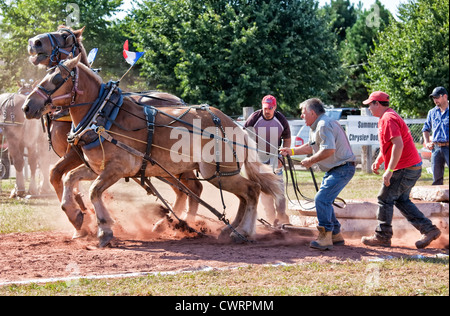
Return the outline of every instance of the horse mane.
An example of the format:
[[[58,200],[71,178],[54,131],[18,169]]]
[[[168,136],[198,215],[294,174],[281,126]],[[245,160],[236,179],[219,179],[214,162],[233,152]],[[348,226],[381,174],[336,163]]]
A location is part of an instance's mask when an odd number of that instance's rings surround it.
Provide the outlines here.
[[[64,24],[60,25],[59,25],[57,29],[59,30],[62,29],[67,29],[73,32],[77,31],[75,30],[69,26],[63,25]]]
[[[94,79],[97,83],[101,85],[103,83],[103,79],[96,73],[90,68],[86,65],[80,60],[80,61],[78,64],[78,66],[90,77]]]

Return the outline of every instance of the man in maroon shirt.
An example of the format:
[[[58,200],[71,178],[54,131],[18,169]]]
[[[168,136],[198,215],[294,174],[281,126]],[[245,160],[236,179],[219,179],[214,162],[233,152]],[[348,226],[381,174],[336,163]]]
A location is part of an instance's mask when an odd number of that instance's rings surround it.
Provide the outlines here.
[[[389,107],[389,95],[381,91],[376,91],[370,95],[369,99],[362,103],[368,106],[373,115],[380,118],[378,126],[380,145],[380,153],[372,167],[373,172],[377,174],[380,166],[384,161],[386,170],[383,175],[383,185],[378,196],[378,203],[379,207],[377,215],[378,223],[374,236],[362,238],[362,243],[371,246],[381,246],[390,247],[393,234],[392,224],[394,204],[411,224],[422,233],[422,238],[415,243],[417,248],[424,248],[441,235],[441,231],[412,203],[409,196],[412,189],[421,175],[422,169],[422,160],[416,148],[409,129],[404,121],[394,110]]]
[[[271,165],[276,173],[280,178],[280,184],[284,188],[282,164],[279,160],[279,149],[282,144],[286,147],[291,147],[291,133],[289,123],[283,114],[277,110],[277,101],[275,97],[268,95],[262,99],[262,109],[255,112],[250,116],[244,125],[250,136],[256,138],[259,151],[258,156],[263,163]],[[260,199],[265,209],[268,221],[274,223],[276,219],[282,224],[289,224],[289,218],[286,213],[286,200],[285,198],[280,201],[279,205],[275,205],[272,198],[262,193]]]

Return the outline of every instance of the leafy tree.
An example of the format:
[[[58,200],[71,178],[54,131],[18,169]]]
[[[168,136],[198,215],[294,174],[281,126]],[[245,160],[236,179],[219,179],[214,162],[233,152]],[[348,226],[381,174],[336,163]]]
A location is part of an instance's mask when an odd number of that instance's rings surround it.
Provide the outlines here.
[[[410,2],[399,6],[399,22],[392,23],[380,35],[374,50],[368,60],[367,70],[370,90],[383,90],[391,95],[391,103],[400,113],[407,117],[425,117],[432,104],[428,96],[435,86],[449,86],[449,8],[447,0],[410,0]]]
[[[28,62],[27,43],[28,39],[38,34],[55,31],[59,25],[66,24],[67,18],[74,13],[73,7],[68,4],[77,4],[79,9],[79,20],[70,20],[78,27],[86,26],[84,34],[84,43],[87,50],[94,47],[100,47],[99,62],[95,65],[104,67],[111,64],[111,56],[103,58],[102,55],[106,57],[111,50],[116,49],[117,60],[121,55],[121,42],[110,41],[118,36],[113,27],[113,23],[108,20],[121,4],[123,0],[98,0],[94,1],[72,0],[0,0],[0,33],[2,37],[0,44],[0,89],[12,91],[16,90],[15,81],[25,78],[39,79],[43,77],[43,72],[39,70]]]
[[[367,64],[368,57],[374,47],[377,36],[381,32],[389,25],[390,21],[393,17],[391,13],[383,6],[379,0],[376,0],[369,10],[358,10],[358,17],[355,24],[347,30],[345,41],[341,41],[340,50],[342,65],[345,71],[345,80],[340,89],[341,93],[345,94],[342,101],[348,104],[360,105],[361,100],[367,99],[368,95],[366,86],[367,82],[366,72],[363,66]]]
[[[230,114],[241,114],[241,108],[247,106],[258,106],[263,96],[270,93],[276,96],[283,105],[282,111],[295,113],[301,100],[313,96],[324,97],[337,78],[338,56],[335,47],[335,38],[317,12],[317,2],[312,0],[248,0],[244,1],[210,0],[201,1],[191,0],[153,0],[143,2],[142,6],[134,12],[133,17],[127,20],[129,34],[137,45],[137,49],[146,51],[142,66],[142,74],[149,83],[158,83],[159,88],[176,93],[189,102],[196,103],[206,102],[220,108]]]
[[[330,23],[331,29],[335,31],[338,37],[338,41],[341,42],[346,39],[347,30],[351,28],[356,22],[358,13],[353,4],[351,4],[349,0],[331,0],[330,4],[326,4],[323,8],[330,19]]]

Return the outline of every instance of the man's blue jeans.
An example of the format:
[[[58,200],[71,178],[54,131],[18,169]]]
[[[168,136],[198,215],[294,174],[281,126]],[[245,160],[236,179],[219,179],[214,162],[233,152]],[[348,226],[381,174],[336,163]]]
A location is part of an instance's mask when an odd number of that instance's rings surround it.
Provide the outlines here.
[[[332,204],[341,192],[354,176],[356,169],[355,165],[347,164],[333,169],[325,173],[321,186],[315,197],[315,202],[319,226],[324,227],[326,231],[332,231],[334,235],[340,233],[341,226],[335,215],[334,209]]]
[[[449,166],[449,148],[448,146],[442,147],[438,147],[436,144],[433,150],[431,160],[432,164],[433,178],[433,185],[443,185],[445,165]]]
[[[378,225],[376,229],[376,235],[383,239],[391,239],[393,235],[392,224],[394,209],[394,205],[399,209],[403,216],[418,230],[423,234],[430,232],[436,228],[432,223],[416,206],[410,199],[410,193],[412,189],[421,175],[422,170],[417,170],[401,169],[393,173],[390,186],[388,188],[383,184],[378,196],[378,204],[379,206],[377,215],[378,221]]]

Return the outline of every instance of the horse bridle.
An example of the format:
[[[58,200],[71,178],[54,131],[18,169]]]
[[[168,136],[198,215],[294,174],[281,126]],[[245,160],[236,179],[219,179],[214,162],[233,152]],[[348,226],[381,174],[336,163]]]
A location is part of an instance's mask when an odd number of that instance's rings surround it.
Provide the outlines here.
[[[75,51],[79,48],[79,44],[75,35],[70,29],[64,28],[59,30],[60,34],[61,33],[65,31],[69,33],[70,34],[66,39],[73,36],[74,42],[72,46],[72,50],[73,51],[69,52],[61,48],[68,48],[66,47],[61,47],[58,40],[53,34],[49,33],[46,34],[49,39],[50,42],[52,47],[52,52],[49,59],[49,63],[48,67],[50,67],[53,63],[57,63],[60,59],[61,58],[56,57],[62,53],[67,55],[68,56],[69,56],[71,52],[73,56],[75,56]]]
[[[83,94],[83,92],[78,89],[78,67],[71,70],[61,62],[59,64],[52,68],[48,70],[50,72],[57,68],[64,69],[68,74],[67,78],[62,78],[61,71],[57,75],[53,77],[52,82],[53,84],[56,78],[58,81],[55,88],[51,91],[50,91],[38,83],[33,91],[46,100],[44,104],[53,104],[54,101],[66,99],[71,98],[71,102],[69,107],[75,105],[76,94]],[[72,79],[73,85],[72,91],[70,93],[52,98],[52,95],[62,87],[70,79]],[[57,108],[62,108],[61,106]]]

